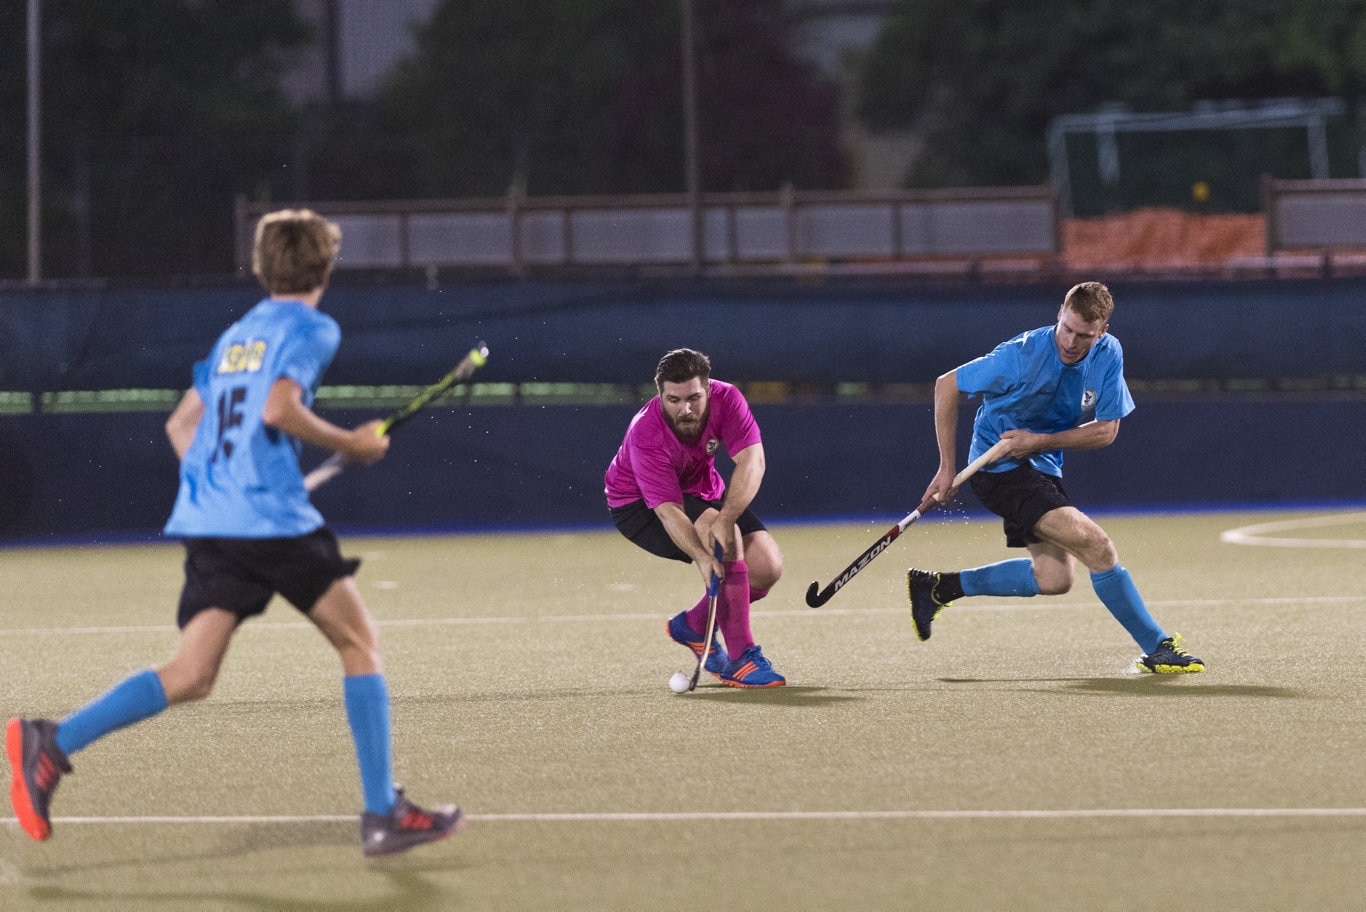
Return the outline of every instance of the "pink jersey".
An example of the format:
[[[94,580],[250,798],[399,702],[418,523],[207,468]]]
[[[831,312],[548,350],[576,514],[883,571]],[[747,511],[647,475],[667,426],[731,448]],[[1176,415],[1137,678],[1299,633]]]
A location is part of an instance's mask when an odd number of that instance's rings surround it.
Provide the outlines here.
[[[650,510],[665,502],[682,504],[685,492],[706,500],[720,500],[724,494],[725,484],[715,467],[715,454],[722,446],[731,456],[761,441],[759,428],[744,397],[734,385],[710,379],[708,423],[696,443],[688,444],[679,439],[667,423],[659,396],[655,397],[640,410],[631,421],[622,444],[605,473],[605,490],[609,507],[618,507],[642,499]]]

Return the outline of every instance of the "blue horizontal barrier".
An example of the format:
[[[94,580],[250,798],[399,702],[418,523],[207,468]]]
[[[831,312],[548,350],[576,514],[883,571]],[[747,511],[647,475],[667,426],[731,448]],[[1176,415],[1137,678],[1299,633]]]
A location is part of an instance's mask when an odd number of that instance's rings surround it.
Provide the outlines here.
[[[374,467],[349,469],[314,495],[322,512],[338,528],[403,531],[422,529],[519,529],[608,526],[601,477],[619,442],[635,406],[483,406],[433,409],[404,427],[384,461]],[[1366,450],[1366,401],[1355,397],[1227,397],[1143,400],[1124,422],[1117,442],[1104,451],[1068,454],[1067,488],[1080,505],[1097,508],[1176,507],[1358,501],[1365,500],[1359,454]],[[152,534],[161,527],[175,495],[177,465],[162,432],[163,414],[125,414],[0,416],[0,539]],[[778,520],[842,517],[894,520],[914,507],[938,464],[929,405],[821,403],[755,404],[769,466],[756,508],[762,517]],[[329,412],[329,417],[349,425],[373,416],[372,412]],[[964,493],[966,507],[978,509],[971,493]],[[308,452],[309,465],[324,454]]]
[[[339,285],[329,291],[322,305],[343,326],[343,344],[326,380],[335,384],[425,384],[442,375],[476,339],[487,339],[495,355],[480,377],[492,382],[646,383],[663,351],[683,344],[711,354],[718,375],[737,382],[770,381],[820,385],[837,382],[924,383],[1020,331],[1052,323],[1066,284],[932,286],[886,280],[798,279],[464,284],[450,287]],[[1366,278],[1327,280],[1111,283],[1118,305],[1111,329],[1124,345],[1131,379],[1297,378],[1365,374],[1358,342],[1366,336]],[[205,354],[222,327],[257,301],[256,290],[244,284],[221,288],[0,292],[0,390],[32,391],[186,387],[191,363]]]
[[[935,466],[930,404],[910,396],[899,401],[842,399],[832,393],[838,384],[922,385],[1021,330],[1051,323],[1065,289],[1062,285],[943,286],[854,279],[503,283],[438,288],[340,284],[323,301],[343,326],[343,346],[326,378],[329,384],[426,384],[444,373],[475,339],[488,339],[493,355],[478,379],[491,384],[616,384],[631,392],[647,386],[662,351],[683,344],[709,352],[719,379],[782,388],[771,401],[752,395],[764,431],[770,469],[756,507],[774,519],[841,516],[898,517],[916,502]],[[1122,341],[1139,404],[1110,450],[1069,456],[1067,483],[1079,502],[1100,507],[1366,500],[1358,461],[1366,440],[1360,340],[1366,337],[1366,279],[1175,283],[1112,282],[1118,305],[1111,329]],[[163,434],[165,393],[187,387],[190,369],[226,323],[256,302],[255,290],[240,284],[212,288],[0,291],[0,393],[35,406],[0,415],[0,538],[155,532],[174,497],[176,468]],[[615,404],[502,404],[438,408],[411,423],[381,466],[349,471],[316,496],[332,523],[353,528],[498,528],[606,524],[600,480],[638,400]],[[56,391],[137,389],[141,409],[118,413],[60,413],[42,405]],[[1207,393],[1206,380],[1230,389],[1292,387],[1305,378],[1344,378],[1311,394],[1154,395],[1179,380]],[[330,414],[344,424],[376,416],[375,411],[339,410]]]

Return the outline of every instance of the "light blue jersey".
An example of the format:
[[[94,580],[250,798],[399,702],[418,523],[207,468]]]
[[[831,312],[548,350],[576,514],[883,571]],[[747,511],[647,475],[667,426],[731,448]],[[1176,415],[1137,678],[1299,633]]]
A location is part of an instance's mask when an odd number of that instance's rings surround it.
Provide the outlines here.
[[[297,537],[323,526],[323,517],[310,503],[298,462],[300,441],[264,424],[261,416],[269,391],[278,378],[290,378],[303,389],[303,403],[309,407],[341,340],[336,320],[297,300],[272,301],[266,298],[219,336],[209,358],[194,367],[194,385],[206,408],[181,465],[178,497],[164,532],[180,537],[225,537],[248,538]]]
[[[956,368],[958,390],[984,398],[976,414],[969,459],[974,459],[997,442],[1005,430],[1018,429],[1041,433],[1053,433],[1074,428],[1092,420],[1113,420],[1125,417],[1136,407],[1123,377],[1123,352],[1119,341],[1107,333],[1098,340],[1084,359],[1071,366],[1062,363],[1054,339],[1054,325],[1025,332],[997,346],[991,353]],[[1047,451],[1029,455],[1028,462],[1039,471],[1058,477],[1062,477],[1063,451]],[[1019,460],[1000,460],[983,471],[998,472],[1018,467]]]

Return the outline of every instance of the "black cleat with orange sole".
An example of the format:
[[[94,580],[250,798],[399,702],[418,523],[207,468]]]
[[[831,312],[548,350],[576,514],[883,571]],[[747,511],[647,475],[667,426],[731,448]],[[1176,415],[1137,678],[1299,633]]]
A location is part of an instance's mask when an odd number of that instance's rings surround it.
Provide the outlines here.
[[[49,813],[50,802],[63,774],[72,772],[72,767],[56,742],[56,724],[50,720],[10,718],[6,727],[6,750],[12,769],[11,800],[17,819],[24,830],[35,840],[44,841],[52,835]]]

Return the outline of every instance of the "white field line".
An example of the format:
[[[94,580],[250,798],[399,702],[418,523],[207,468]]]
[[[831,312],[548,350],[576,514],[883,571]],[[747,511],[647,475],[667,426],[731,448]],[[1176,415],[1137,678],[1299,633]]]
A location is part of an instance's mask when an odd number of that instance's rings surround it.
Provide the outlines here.
[[[1234,544],[1290,548],[1332,548],[1355,549],[1366,548],[1366,539],[1343,539],[1282,537],[1271,534],[1276,533],[1349,525],[1366,522],[1366,511],[1275,521],[1251,525],[1225,531],[1220,534],[1221,541]]]
[[[886,810],[855,811],[619,812],[469,814],[470,822],[497,823],[689,822],[694,821],[992,820],[1136,819],[1157,818],[1344,818],[1366,817],[1366,808],[1153,808]],[[357,814],[340,815],[145,816],[73,816],[52,818],[54,825],[236,825],[355,822]],[[6,817],[0,823],[12,828],[18,826],[16,818]]]
[[[393,628],[515,624],[533,623],[654,622],[666,620],[668,615],[661,613],[626,613],[529,616],[417,618],[379,620],[380,626]],[[1363,602],[1365,595],[1336,595],[1332,596],[1152,600],[1146,603],[1151,607],[1287,606],[1296,605],[1319,607]],[[173,624],[151,625],[64,627],[0,628],[0,637],[64,634],[155,634],[175,633],[177,629]],[[907,613],[906,606],[885,607],[758,610],[756,614],[763,618],[883,615]],[[954,612],[1014,612],[1032,610],[1058,610],[1069,607],[1091,609],[1092,603],[1037,602],[1022,599],[1006,603],[955,604]],[[314,626],[306,621],[266,622],[242,625],[243,633],[288,629],[314,630]]]

